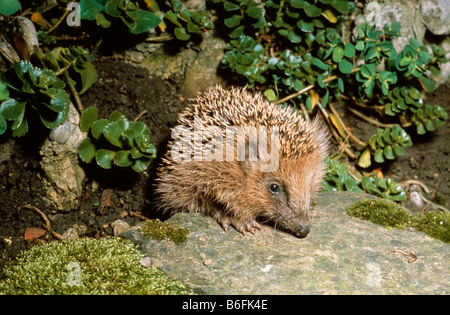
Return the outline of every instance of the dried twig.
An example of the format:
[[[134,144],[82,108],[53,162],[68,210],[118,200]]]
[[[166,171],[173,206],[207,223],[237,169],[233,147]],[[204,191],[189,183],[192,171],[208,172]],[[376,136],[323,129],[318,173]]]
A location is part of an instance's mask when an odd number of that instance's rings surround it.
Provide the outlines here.
[[[147,110],[143,110],[142,112],[138,114],[134,120],[134,121],[138,121],[140,118],[146,114],[147,114],[148,111]]]
[[[357,110],[350,107],[347,107],[349,111],[350,111],[357,116],[375,126],[383,128],[391,128],[396,125],[399,125],[397,124],[388,124],[382,123],[377,120],[371,118],[358,111]]]
[[[329,126],[333,136],[335,139],[350,158],[354,159],[357,157],[356,156],[351,149],[347,147],[344,143],[339,140],[339,136],[336,131],[333,127],[333,125],[330,120],[329,116],[325,109],[324,110],[320,104],[318,106],[325,120]]]
[[[48,34],[49,34],[53,31],[62,23],[69,13],[70,12],[66,10],[64,13],[56,23],[48,30]]]
[[[343,127],[348,136],[358,144],[363,147],[367,147],[367,143],[366,143],[355,136],[344,123],[339,114],[335,108],[332,104],[330,104],[328,105],[331,111],[335,116]]]
[[[139,213],[137,212],[131,211],[128,213],[132,216],[134,216],[142,220],[150,220],[150,219]]]
[[[51,227],[50,222],[47,217],[41,210],[34,206],[29,205],[25,205],[23,206],[19,206],[18,208],[18,212],[23,208],[29,209],[34,211],[38,213],[42,218],[45,223],[43,226],[48,232],[53,234],[56,238],[60,239],[64,239],[60,234],[51,230]]]
[[[84,110],[84,107],[82,103],[78,93],[75,88],[75,87],[69,84],[68,83],[69,89],[70,87],[71,92],[74,97],[75,102],[78,108],[78,111],[81,112]]]

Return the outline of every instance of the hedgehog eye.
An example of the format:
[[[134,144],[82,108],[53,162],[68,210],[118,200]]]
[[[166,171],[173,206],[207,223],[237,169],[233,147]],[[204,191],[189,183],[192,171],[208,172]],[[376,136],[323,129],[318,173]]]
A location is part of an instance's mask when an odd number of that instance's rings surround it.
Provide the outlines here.
[[[272,184],[269,184],[268,188],[271,193],[275,194],[279,194],[280,192],[280,188],[279,184],[274,183],[270,183]]]

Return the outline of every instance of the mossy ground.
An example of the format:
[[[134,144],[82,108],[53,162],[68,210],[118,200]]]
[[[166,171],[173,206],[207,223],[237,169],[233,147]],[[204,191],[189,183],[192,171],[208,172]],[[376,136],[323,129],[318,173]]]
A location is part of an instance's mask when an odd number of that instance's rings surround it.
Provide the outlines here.
[[[383,199],[365,199],[348,207],[346,212],[350,215],[379,224],[388,228],[396,228],[403,229],[410,227],[423,232],[435,238],[447,243],[450,243],[450,214],[445,212],[431,212],[419,213],[412,215],[396,203]]]
[[[172,241],[178,245],[186,241],[187,237],[189,233],[189,230],[178,225],[174,223],[168,222],[161,222],[158,218],[153,220],[145,221],[144,226],[142,230],[143,235],[147,238],[150,238],[159,240],[168,239]]]
[[[150,268],[143,267],[138,261],[145,256],[129,242],[119,238],[112,238],[96,239],[83,238],[75,240],[53,242],[37,246],[23,253],[14,261],[6,265],[0,276],[0,294],[153,294],[192,294],[192,291],[179,282],[170,279],[160,270],[154,267]]]

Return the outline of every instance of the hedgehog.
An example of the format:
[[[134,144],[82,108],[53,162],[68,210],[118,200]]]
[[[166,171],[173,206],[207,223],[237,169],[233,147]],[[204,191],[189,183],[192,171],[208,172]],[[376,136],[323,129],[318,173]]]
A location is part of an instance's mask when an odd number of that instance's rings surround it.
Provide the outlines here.
[[[227,233],[231,226],[244,235],[248,232],[254,234],[256,229],[260,230],[260,223],[271,221],[276,228],[290,233],[299,238],[305,238],[310,231],[310,203],[315,194],[319,191],[326,172],[324,161],[327,151],[329,137],[318,117],[309,122],[290,109],[269,102],[259,93],[252,94],[244,88],[225,89],[220,86],[215,86],[191,99],[189,104],[178,117],[178,133],[173,129],[168,148],[157,171],[155,193],[158,206],[169,213],[183,212],[200,213],[213,217]],[[236,130],[235,137],[224,140],[227,130]],[[255,153],[262,142],[266,142],[266,149]],[[244,146],[239,147],[236,139],[243,139]],[[226,155],[233,146],[238,149]],[[202,156],[202,151],[211,153]]]

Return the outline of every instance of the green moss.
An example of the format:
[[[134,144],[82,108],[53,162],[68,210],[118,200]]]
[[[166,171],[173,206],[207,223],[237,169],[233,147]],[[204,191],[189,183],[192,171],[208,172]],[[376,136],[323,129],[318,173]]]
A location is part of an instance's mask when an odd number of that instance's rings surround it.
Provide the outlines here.
[[[383,199],[365,199],[348,207],[347,212],[349,215],[357,217],[361,219],[368,220],[386,227],[403,229],[407,227],[412,227],[446,243],[450,243],[450,213],[436,212],[428,212],[411,215],[400,206],[390,201]]]
[[[395,203],[384,199],[365,199],[348,207],[347,212],[349,215],[357,217],[361,219],[368,220],[386,227],[404,229],[410,225],[410,216],[402,207]]]
[[[5,294],[192,294],[192,291],[179,282],[169,279],[161,270],[154,267],[150,268],[143,267],[138,261],[145,256],[128,241],[119,238],[97,239],[82,238],[75,240],[53,242],[34,247],[23,253],[14,261],[7,264],[0,275],[0,295]]]
[[[144,221],[144,227],[142,230],[144,237],[149,238],[160,240],[166,239],[166,238],[172,241],[178,245],[186,241],[189,231],[188,229],[182,227],[177,224],[169,222],[162,222],[159,219]]]
[[[417,230],[424,232],[432,237],[433,237],[447,243],[450,243],[450,213],[436,212],[427,212],[423,213],[418,213],[412,217],[412,227]]]

